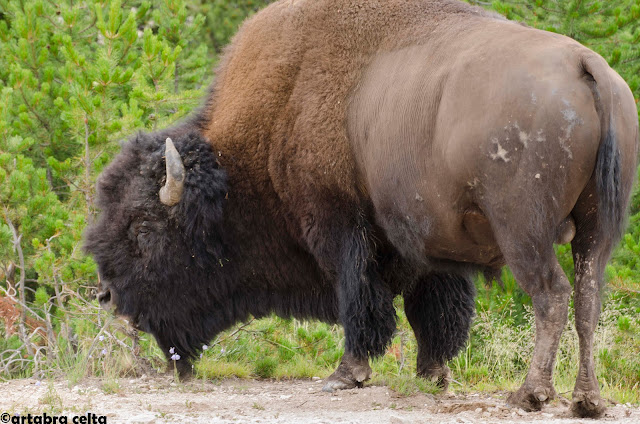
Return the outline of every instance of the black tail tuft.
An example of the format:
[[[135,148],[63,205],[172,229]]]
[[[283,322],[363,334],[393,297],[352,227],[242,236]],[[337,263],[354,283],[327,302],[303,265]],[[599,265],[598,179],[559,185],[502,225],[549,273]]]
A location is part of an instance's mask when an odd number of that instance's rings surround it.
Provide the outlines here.
[[[621,156],[616,135],[615,121],[613,117],[617,103],[614,99],[610,69],[607,63],[599,56],[590,54],[581,58],[581,64],[585,73],[593,83],[589,84],[594,96],[595,106],[599,116],[601,125],[601,131],[600,144],[598,149],[594,174],[598,199],[598,222],[599,228],[603,235],[609,235],[613,247],[621,237],[624,229],[626,205],[628,196],[623,179],[622,170]]]
[[[613,240],[614,244],[618,242],[624,230],[624,216],[625,203],[621,187],[621,163],[620,152],[616,140],[614,131],[609,120],[610,124],[606,131],[606,135],[600,144],[597,156],[595,169],[596,185],[598,197],[598,220],[601,231],[605,234],[610,234]]]

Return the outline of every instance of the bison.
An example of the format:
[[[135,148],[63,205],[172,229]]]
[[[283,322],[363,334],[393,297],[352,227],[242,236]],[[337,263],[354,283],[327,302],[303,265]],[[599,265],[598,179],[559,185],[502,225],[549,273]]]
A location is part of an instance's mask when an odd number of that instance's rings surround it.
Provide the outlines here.
[[[526,410],[537,410],[556,395],[551,377],[572,289],[554,254],[553,243],[571,243],[575,266],[575,313],[580,349],[580,364],[571,407],[577,416],[598,417],[605,411],[594,370],[593,335],[598,320],[604,267],[621,233],[636,169],[639,124],[634,99],[627,85],[600,56],[567,37],[533,29],[454,0],[279,0],[245,22],[223,56],[205,105],[184,122],[162,131],[134,136],[98,179],[97,190],[101,215],[86,234],[86,248],[97,261],[101,277],[99,302],[153,335],[167,356],[170,347],[189,361],[217,334],[240,320],[274,314],[342,323],[345,331],[345,352],[339,367],[327,380],[325,391],[359,386],[370,377],[369,358],[383,353],[395,329],[394,295],[404,296],[406,314],[418,340],[417,373],[446,385],[449,372],[446,364],[465,344],[474,310],[473,276],[480,272],[491,275],[508,264],[519,284],[532,299],[536,323],[535,350],[525,382],[507,401]],[[191,366],[180,360],[182,372]]]

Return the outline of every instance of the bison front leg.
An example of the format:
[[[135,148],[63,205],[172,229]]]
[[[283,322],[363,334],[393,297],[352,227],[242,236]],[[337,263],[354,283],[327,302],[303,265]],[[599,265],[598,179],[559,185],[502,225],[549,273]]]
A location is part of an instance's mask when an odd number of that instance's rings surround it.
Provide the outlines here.
[[[469,331],[475,309],[474,297],[475,293],[473,282],[464,276],[448,274],[437,274],[433,273],[419,279],[412,288],[404,293],[405,312],[415,334],[418,346],[417,367],[417,375],[436,382],[445,391],[448,387],[451,374],[446,362],[453,358],[464,346],[468,339]]]
[[[396,326],[392,292],[382,279],[377,269],[370,243],[368,232],[364,225],[359,225],[343,234],[337,270],[338,285],[337,290],[339,305],[339,318],[345,330],[345,354],[337,370],[329,377],[323,390],[331,392],[337,389],[360,387],[372,375],[368,362],[368,357],[382,355],[391,339]]]

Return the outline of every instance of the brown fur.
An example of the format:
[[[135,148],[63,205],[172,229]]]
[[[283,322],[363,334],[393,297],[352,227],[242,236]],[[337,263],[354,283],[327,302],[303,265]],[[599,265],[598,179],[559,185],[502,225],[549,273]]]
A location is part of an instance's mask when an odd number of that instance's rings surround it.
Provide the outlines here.
[[[301,214],[313,213],[314,205],[304,205],[306,196],[314,197],[319,183],[330,193],[339,193],[352,201],[359,197],[358,179],[346,131],[345,119],[349,93],[375,52],[395,49],[416,43],[437,25],[446,25],[451,12],[472,16],[486,14],[481,9],[450,1],[436,2],[393,1],[391,6],[385,1],[340,1],[334,2],[302,0],[276,2],[245,23],[226,52],[204,116],[207,123],[205,133],[220,153],[220,160],[233,178],[236,172],[253,182],[258,181],[271,185],[284,205],[292,205],[286,212]],[[300,231],[297,221],[290,226],[293,231]],[[390,15],[389,9],[396,9],[398,14]]]

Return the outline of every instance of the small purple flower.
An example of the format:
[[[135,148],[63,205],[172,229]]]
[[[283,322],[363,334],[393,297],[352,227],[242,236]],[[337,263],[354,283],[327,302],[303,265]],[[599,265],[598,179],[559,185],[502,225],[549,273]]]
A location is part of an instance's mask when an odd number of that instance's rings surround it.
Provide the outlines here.
[[[36,386],[40,386],[41,385],[41,381],[36,381],[35,384]]]
[[[202,347],[202,350],[207,350],[208,348],[208,347],[205,343]]]
[[[224,354],[226,351],[224,347],[222,347],[221,350],[221,354]]]
[[[175,352],[175,347],[171,347],[169,350],[170,355],[171,354],[174,354]]]
[[[200,359],[202,359],[203,355],[204,354],[200,353]]]
[[[103,356],[107,355],[107,351],[106,348],[102,350],[101,353]]]
[[[172,360],[175,361],[179,360],[181,358],[179,354],[173,354],[171,357]]]
[[[99,341],[104,341],[104,339],[105,339],[103,335],[101,335],[98,337]]]

